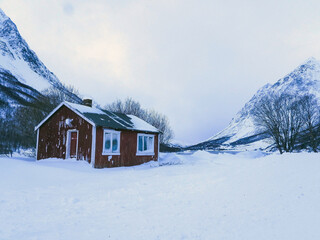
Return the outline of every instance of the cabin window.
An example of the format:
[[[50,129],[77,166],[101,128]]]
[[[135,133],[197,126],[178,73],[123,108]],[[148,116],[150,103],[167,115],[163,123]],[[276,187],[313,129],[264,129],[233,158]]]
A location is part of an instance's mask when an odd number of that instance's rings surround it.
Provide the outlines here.
[[[154,155],[154,135],[146,134],[138,134],[137,145],[137,155]]]
[[[103,154],[106,155],[115,155],[120,154],[120,132],[116,131],[108,130],[104,130],[103,143]]]

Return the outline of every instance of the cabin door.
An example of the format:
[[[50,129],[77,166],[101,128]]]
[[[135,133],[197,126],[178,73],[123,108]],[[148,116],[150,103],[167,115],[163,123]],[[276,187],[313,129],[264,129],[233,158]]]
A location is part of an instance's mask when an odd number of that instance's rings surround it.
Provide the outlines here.
[[[77,156],[78,139],[78,131],[70,131],[69,134],[69,140],[70,138],[69,143],[69,152],[68,156],[71,158],[76,158]]]

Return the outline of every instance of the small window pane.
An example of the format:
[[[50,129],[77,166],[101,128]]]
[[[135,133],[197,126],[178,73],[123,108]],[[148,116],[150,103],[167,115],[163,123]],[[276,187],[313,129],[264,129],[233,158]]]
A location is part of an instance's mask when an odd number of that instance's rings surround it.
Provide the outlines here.
[[[147,136],[144,136],[144,145],[143,150],[146,151],[148,150],[147,146],[148,138]]]
[[[143,137],[141,136],[139,136],[138,149],[139,151],[143,151]]]
[[[119,143],[118,142],[118,136],[120,136],[116,133],[113,133],[112,136],[112,152],[118,152]]]
[[[153,137],[148,137],[148,151],[152,151],[153,149]]]
[[[111,149],[111,134],[109,133],[105,133],[105,142],[104,147],[105,151],[109,152]]]

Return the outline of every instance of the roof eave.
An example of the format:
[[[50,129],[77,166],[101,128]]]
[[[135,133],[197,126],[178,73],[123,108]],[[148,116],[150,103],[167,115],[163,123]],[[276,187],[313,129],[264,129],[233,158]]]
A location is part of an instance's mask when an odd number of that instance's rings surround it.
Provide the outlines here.
[[[63,106],[65,106],[81,117],[93,126],[96,126],[96,124],[86,117],[81,113],[78,111],[74,109],[69,105],[65,102],[61,102],[58,106],[49,113],[46,118],[41,121],[35,128],[34,131],[37,131],[51,116]]]

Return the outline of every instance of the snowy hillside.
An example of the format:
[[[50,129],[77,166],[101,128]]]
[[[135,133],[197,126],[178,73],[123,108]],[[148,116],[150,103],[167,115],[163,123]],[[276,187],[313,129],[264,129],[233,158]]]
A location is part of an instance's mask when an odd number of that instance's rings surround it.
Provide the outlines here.
[[[316,96],[320,99],[320,62],[314,58],[311,58],[283,78],[279,80],[274,84],[268,84],[259,89],[255,95],[251,99],[236,115],[232,120],[226,129],[207,140],[190,148],[195,149],[227,149],[246,150],[263,149],[269,146],[271,142],[267,139],[265,134],[261,133],[255,126],[253,121],[252,114],[255,105],[260,101],[263,96],[273,93],[287,93],[304,95],[308,93],[314,94]]]
[[[16,26],[4,12],[0,8],[0,91],[1,101],[7,100],[10,104],[12,102],[24,104],[24,100],[27,102],[39,96],[39,92],[51,86],[52,86],[66,93],[74,99],[79,100],[76,96],[67,91],[55,75],[47,69],[45,65],[41,62],[37,56],[29,47],[25,40],[21,36]]]
[[[36,239],[57,240],[74,239],[83,240],[92,239],[99,240],[112,239],[125,240],[132,239],[143,240],[170,239],[201,240],[212,239],[235,240],[285,240],[311,240],[320,239],[319,223],[320,219],[320,177],[319,173],[320,163],[318,154],[310,154],[306,153],[262,156],[257,153],[242,153],[238,155],[221,154],[216,155],[205,152],[197,152],[192,155],[165,154],[161,156],[160,167],[154,162],[139,166],[108,169],[94,169],[84,161],[60,160],[45,160],[37,162],[33,159],[19,158],[0,158],[0,239],[7,240],[23,239],[27,240]]]

